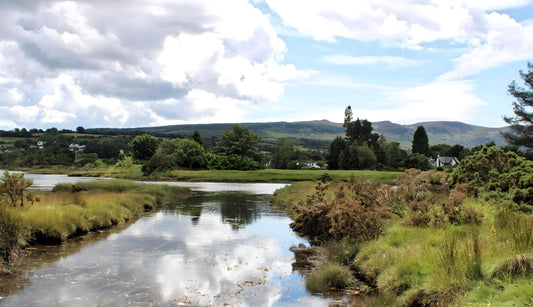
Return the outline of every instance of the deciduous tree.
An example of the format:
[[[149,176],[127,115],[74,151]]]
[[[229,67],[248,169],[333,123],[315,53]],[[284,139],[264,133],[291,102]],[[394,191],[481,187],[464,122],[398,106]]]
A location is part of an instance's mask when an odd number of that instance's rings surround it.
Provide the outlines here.
[[[294,145],[289,141],[285,138],[280,138],[276,144],[273,152],[272,159],[272,167],[276,169],[287,169],[288,163],[296,158],[295,154]]]
[[[155,137],[147,134],[143,134],[136,137],[130,142],[129,146],[132,153],[133,158],[139,160],[146,161],[150,159],[155,152],[158,146],[159,140]]]
[[[23,173],[10,173],[6,170],[3,175],[0,179],[0,194],[2,197],[2,202],[3,202],[15,207],[20,206],[21,208],[26,200],[32,203],[37,200],[31,193],[26,190],[33,184],[33,180],[29,179],[25,179]]]

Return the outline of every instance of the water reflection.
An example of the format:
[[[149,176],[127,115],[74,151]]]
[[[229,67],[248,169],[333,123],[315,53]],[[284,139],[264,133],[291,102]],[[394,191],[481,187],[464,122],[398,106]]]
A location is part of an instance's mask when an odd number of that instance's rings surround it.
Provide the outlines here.
[[[258,195],[231,192],[219,193],[203,193],[190,198],[185,205],[179,204],[175,207],[178,213],[192,217],[193,223],[198,223],[203,211],[211,212],[220,215],[222,223],[231,225],[233,230],[238,230],[243,227],[252,223],[258,218],[260,214],[256,203]]]
[[[68,175],[60,174],[34,174],[25,172],[15,171],[8,171],[11,173],[24,173],[24,177],[27,179],[32,179],[33,183],[30,189],[36,190],[51,191],[57,183],[75,183],[85,181],[102,180],[108,178],[92,177],[69,177]],[[0,170],[0,173],[3,174],[5,170]]]
[[[328,300],[311,296],[306,292],[301,275],[292,272],[293,253],[289,251],[289,246],[308,243],[294,235],[289,226],[289,218],[271,210],[268,205],[268,195],[247,194],[231,192],[222,193],[196,192],[189,199],[173,204],[158,212],[143,218],[120,232],[110,234],[101,240],[92,242],[88,245],[74,242],[50,251],[52,258],[45,251],[41,257],[33,257],[26,273],[18,276],[24,289],[17,293],[3,293],[0,303],[11,306],[37,305],[41,306],[60,305],[143,305],[173,306],[180,304],[204,306],[228,304],[234,306],[264,305],[271,306],[302,305],[328,305]]]

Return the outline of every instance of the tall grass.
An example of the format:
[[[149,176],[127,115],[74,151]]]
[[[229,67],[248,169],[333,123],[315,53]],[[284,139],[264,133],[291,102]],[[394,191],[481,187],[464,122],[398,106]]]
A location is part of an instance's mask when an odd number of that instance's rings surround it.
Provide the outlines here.
[[[22,248],[25,244],[25,242],[29,235],[29,229],[25,224],[20,213],[16,209],[9,206],[0,206],[0,272],[11,272],[11,270],[17,266],[22,255]]]
[[[125,180],[102,180],[72,184],[63,184],[57,185],[52,193],[43,194],[41,201],[31,206],[27,206],[18,209],[21,224],[27,226],[31,234],[30,242],[60,243],[73,236],[125,223],[139,216],[144,212],[151,210],[162,204],[165,199],[180,197],[190,191],[188,188],[167,186],[168,185],[148,185],[135,183]]]
[[[168,176],[168,179],[184,181],[205,181],[228,182],[280,182],[315,181],[326,173],[330,175],[333,181],[346,181],[353,174],[357,177],[363,177],[372,180],[377,183],[393,184],[399,172],[372,171],[368,170],[293,170],[263,169],[265,170],[247,171],[217,170],[201,170],[197,171],[179,170],[171,170]]]
[[[21,211],[24,223],[28,225],[31,229],[33,240],[38,242],[59,243],[75,235],[98,229],[108,228],[114,225],[122,224],[138,216],[147,209],[155,208],[156,204],[156,198],[147,194],[104,192],[103,193],[79,195],[74,197],[69,193],[55,194],[41,198],[41,202],[26,208]]]
[[[353,278],[349,270],[345,267],[337,264],[331,263],[326,263],[320,268],[308,276],[306,280],[306,287],[310,292],[315,293],[325,293],[337,290],[341,290],[351,286],[354,282]]]

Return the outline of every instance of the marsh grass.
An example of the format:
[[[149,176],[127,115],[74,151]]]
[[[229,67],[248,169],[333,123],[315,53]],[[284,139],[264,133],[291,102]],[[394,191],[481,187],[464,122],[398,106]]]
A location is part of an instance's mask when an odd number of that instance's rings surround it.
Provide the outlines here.
[[[31,231],[31,242],[52,243],[60,243],[71,237],[91,231],[123,224],[161,205],[165,199],[178,198],[190,191],[188,188],[176,187],[165,185],[151,185],[135,183],[125,180],[101,180],[74,184],[61,184],[56,186],[53,192],[43,194],[40,202],[19,209],[22,223],[28,226]]]
[[[368,170],[290,170],[268,169],[262,169],[264,170],[248,171],[214,170],[201,170],[197,171],[179,170],[174,170],[169,172],[169,179],[184,181],[205,181],[228,182],[283,182],[314,181],[323,176],[327,173],[331,177],[333,181],[347,181],[353,173],[357,177],[363,177],[372,180],[377,183],[382,183],[393,184],[399,172],[370,171]]]
[[[306,279],[306,287],[310,292],[315,293],[325,293],[337,290],[341,290],[351,286],[354,282],[351,272],[345,267],[337,264],[331,263],[325,263],[317,270],[309,275]]]
[[[26,240],[29,236],[29,229],[24,222],[20,213],[17,209],[7,206],[0,206],[0,273],[10,273],[12,269],[16,268],[23,254],[22,248],[25,244]]]
[[[154,197],[147,194],[129,194],[113,192],[106,192],[95,194],[78,195],[74,197],[69,193],[44,197],[39,204],[25,208],[22,212],[24,222],[30,226],[34,241],[52,243],[59,243],[75,235],[124,223],[140,215],[147,207],[152,208],[156,206]]]
[[[527,277],[533,277],[533,255],[517,255],[507,259],[506,259],[496,266],[492,272],[491,276],[494,278],[499,278],[504,280]]]

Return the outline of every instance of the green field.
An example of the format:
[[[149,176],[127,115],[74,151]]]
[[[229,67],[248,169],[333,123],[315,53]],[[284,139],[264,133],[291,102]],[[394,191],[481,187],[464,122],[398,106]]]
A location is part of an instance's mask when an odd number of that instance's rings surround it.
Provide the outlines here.
[[[278,182],[315,181],[326,173],[330,175],[334,181],[340,181],[347,180],[353,174],[357,177],[365,177],[373,180],[378,183],[383,183],[392,184],[398,175],[398,172],[369,171],[367,170],[291,170],[263,169],[265,170],[249,171],[219,170],[201,170],[197,171],[177,170],[171,171],[166,179],[172,179],[178,181],[203,181],[226,182]]]

